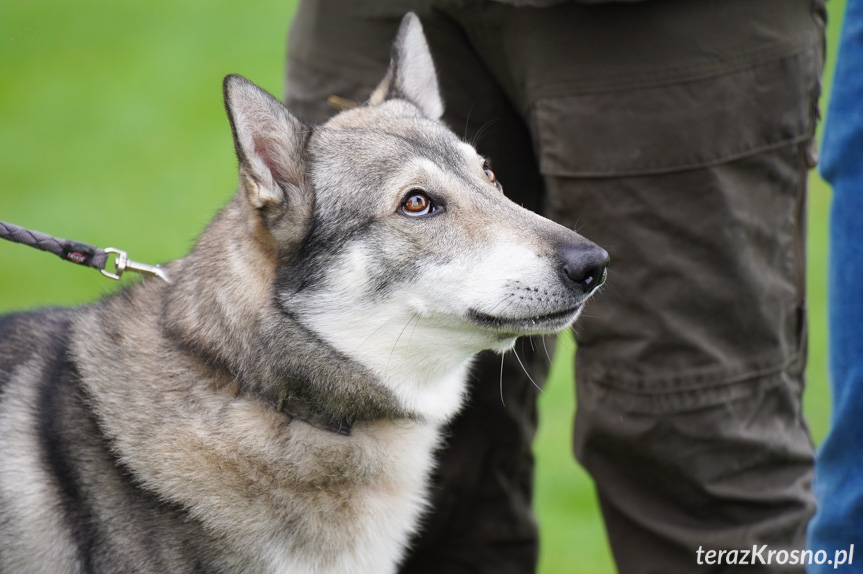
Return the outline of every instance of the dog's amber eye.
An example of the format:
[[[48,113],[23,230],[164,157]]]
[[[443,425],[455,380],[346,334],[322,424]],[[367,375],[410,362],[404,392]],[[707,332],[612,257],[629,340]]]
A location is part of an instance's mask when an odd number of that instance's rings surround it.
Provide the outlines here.
[[[494,173],[490,168],[489,164],[484,162],[483,166],[483,170],[486,175],[491,183],[500,191],[502,191],[502,186],[499,181],[498,182]]]
[[[403,202],[401,209],[404,214],[411,216],[418,216],[425,215],[431,212],[432,206],[431,202],[426,194],[418,191],[412,191],[407,196]]]

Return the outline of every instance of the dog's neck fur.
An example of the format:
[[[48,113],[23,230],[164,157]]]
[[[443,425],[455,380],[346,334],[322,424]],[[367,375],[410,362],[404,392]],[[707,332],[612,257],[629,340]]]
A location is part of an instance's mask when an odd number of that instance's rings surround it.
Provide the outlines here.
[[[234,201],[219,215],[190,256],[169,266],[176,282],[168,286],[153,277],[80,313],[74,329],[90,335],[75,337],[71,351],[79,365],[84,394],[114,459],[144,487],[189,515],[182,528],[191,530],[197,550],[222,572],[393,572],[425,504],[427,480],[440,427],[402,411],[390,393],[359,364],[333,351],[324,361],[321,356],[328,348],[275,309],[270,289],[254,290],[255,282],[242,280],[249,273],[263,273],[266,251],[255,246],[253,236],[225,230],[244,223],[245,211]],[[349,438],[324,430],[307,420],[293,421],[275,408],[284,392],[306,398],[332,419],[347,417],[357,421]],[[210,272],[198,258],[203,252],[224,253],[228,241],[238,257],[212,258]],[[148,355],[149,377],[139,375],[141,356]],[[190,330],[196,328],[201,344],[191,345]],[[196,293],[181,306],[181,294],[189,289]],[[206,298],[206,294],[223,292],[218,300]],[[150,311],[162,303],[161,318]],[[240,397],[230,391],[234,383],[240,386]],[[115,327],[118,316],[125,322],[122,330]],[[113,357],[108,366],[99,357]],[[256,370],[254,362],[269,366]]]
[[[292,403],[309,405],[314,418],[320,416],[335,426],[361,421],[417,419],[422,417],[401,407],[393,394],[366,368],[338,351],[275,305],[274,281],[278,255],[254,214],[238,195],[218,216],[202,235],[198,244],[189,256],[171,265],[174,283],[167,288],[163,311],[163,331],[170,337],[213,367],[227,369],[235,378],[241,390],[277,407]],[[203,293],[219,293],[219,299],[201,298]],[[327,353],[327,361],[321,361],[321,351]]]
[[[94,412],[120,461],[132,471],[139,483],[181,507],[203,526],[201,543],[208,557],[227,571],[374,572],[398,562],[424,506],[427,479],[440,433],[439,425],[402,409],[393,394],[360,364],[339,353],[277,308],[273,291],[274,254],[256,234],[256,216],[238,198],[223,209],[188,257],[170,264],[171,286],[153,278],[97,305],[82,316],[76,328],[94,335],[74,347]],[[274,408],[286,394],[303,398],[334,422],[345,417],[357,422],[350,437],[322,431],[313,424],[293,424]],[[156,385],[139,385],[134,374],[139,355],[151,353],[150,363],[158,365],[163,355],[176,355],[150,375]],[[126,332],[143,335],[124,337],[96,325],[108,325],[122,312],[127,316]],[[92,357],[115,356],[110,369]],[[161,318],[146,312],[162,302]],[[241,397],[230,396],[229,386],[239,384]],[[162,330],[155,345],[144,335]],[[134,407],[146,402],[150,410]]]

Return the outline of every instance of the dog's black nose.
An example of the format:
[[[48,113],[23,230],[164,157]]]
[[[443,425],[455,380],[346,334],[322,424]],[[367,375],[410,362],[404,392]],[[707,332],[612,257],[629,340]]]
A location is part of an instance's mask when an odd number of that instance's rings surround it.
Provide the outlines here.
[[[590,242],[574,244],[566,244],[559,248],[559,256],[563,263],[562,270],[565,277],[580,288],[585,295],[591,292],[604,282],[606,268],[609,262],[609,255],[605,250]]]

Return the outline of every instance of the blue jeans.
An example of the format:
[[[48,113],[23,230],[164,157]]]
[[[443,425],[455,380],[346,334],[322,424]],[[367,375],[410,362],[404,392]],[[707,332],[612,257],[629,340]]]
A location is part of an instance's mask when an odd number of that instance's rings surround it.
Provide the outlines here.
[[[830,367],[832,389],[832,416],[830,433],[817,453],[815,488],[818,510],[809,527],[809,547],[814,550],[825,550],[832,560],[835,550],[848,550],[851,544],[857,545],[854,561],[859,566],[839,566],[838,571],[863,571],[863,407],[863,0],[849,0],[844,21],[833,90],[825,128],[821,170],[826,180],[831,183],[834,193],[831,209],[829,291]],[[826,564],[809,566],[809,573],[834,572],[834,565]]]

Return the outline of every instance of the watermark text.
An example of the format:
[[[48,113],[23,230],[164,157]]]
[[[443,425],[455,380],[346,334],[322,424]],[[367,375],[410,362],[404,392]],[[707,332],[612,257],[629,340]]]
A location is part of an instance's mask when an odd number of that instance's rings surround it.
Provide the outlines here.
[[[768,565],[772,564],[785,565],[798,565],[827,564],[832,565],[834,569],[847,565],[853,564],[854,552],[854,544],[850,545],[848,549],[836,549],[831,557],[826,550],[800,550],[770,549],[767,544],[759,546],[754,544],[751,549],[731,550],[705,550],[700,545],[696,553],[696,562],[700,565]]]

